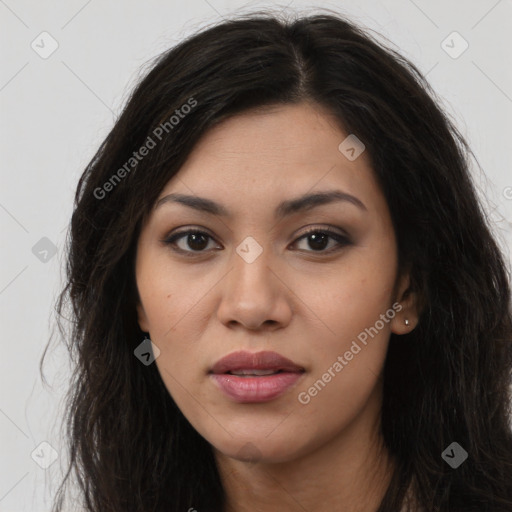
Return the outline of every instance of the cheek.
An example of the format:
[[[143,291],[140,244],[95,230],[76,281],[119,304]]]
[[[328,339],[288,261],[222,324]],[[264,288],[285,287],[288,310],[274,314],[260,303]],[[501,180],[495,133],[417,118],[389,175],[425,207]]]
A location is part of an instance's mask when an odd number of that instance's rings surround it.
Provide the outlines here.
[[[304,405],[306,415],[322,414],[336,403],[336,415],[342,416],[349,411],[353,411],[365,403],[374,386],[385,361],[391,329],[391,321],[395,315],[395,310],[392,306],[392,294],[395,277],[395,261],[392,246],[382,251],[366,249],[353,254],[342,269],[337,269],[331,278],[305,284],[301,297],[309,297],[304,300],[311,311],[318,312],[314,332],[310,332],[308,338],[309,350],[314,356],[314,368],[310,377],[296,393],[305,393],[297,400]],[[379,253],[387,256],[378,257]]]
[[[164,341],[180,328],[183,321],[199,302],[206,292],[195,280],[176,269],[165,255],[148,250],[137,263],[137,286],[146,317],[151,328],[151,335],[156,340]]]
[[[378,323],[378,329],[383,331],[384,338],[389,337],[390,327],[389,321],[378,321],[391,307],[393,287],[395,280],[395,267],[393,253],[388,252],[385,259],[374,256],[378,251],[361,250],[353,254],[351,258],[344,261],[345,265],[322,279],[303,283],[304,288],[298,293],[310,310],[317,314],[318,336],[312,337],[312,342],[335,351],[344,349],[362,332]],[[390,320],[394,314],[390,311],[391,317],[384,320]]]
[[[152,341],[160,350],[160,354],[156,361],[156,365],[165,384],[170,393],[174,396],[179,390],[180,383],[188,386],[188,379],[197,373],[197,354],[198,346],[195,342],[198,338],[196,316],[199,310],[198,305],[204,295],[204,290],[192,283],[176,270],[169,267],[169,262],[163,258],[148,254],[144,254],[138,262],[137,271],[137,283],[139,294],[149,328],[149,334]]]
[[[386,281],[366,281],[353,273],[349,279],[343,279],[343,286],[337,286],[330,297],[323,297],[312,309],[322,306],[322,323],[316,332],[311,332],[308,337],[309,351],[314,356],[311,374],[294,392],[294,399],[297,405],[295,410],[302,420],[297,426],[303,436],[311,436],[325,439],[350,424],[378,393],[379,376],[384,365],[389,341],[391,320],[394,316],[394,311],[388,303],[392,293]],[[378,285],[383,287],[379,290],[375,289]],[[377,407],[377,402],[372,402]]]

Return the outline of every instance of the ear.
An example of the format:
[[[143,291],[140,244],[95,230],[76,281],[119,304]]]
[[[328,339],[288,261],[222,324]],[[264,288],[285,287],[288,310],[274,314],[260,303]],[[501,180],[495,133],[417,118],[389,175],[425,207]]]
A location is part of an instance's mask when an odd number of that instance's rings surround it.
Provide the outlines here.
[[[138,300],[136,306],[138,323],[140,328],[143,332],[149,333],[149,322],[147,316],[143,307],[140,301],[141,300]]]
[[[401,306],[396,308],[396,315],[391,321],[391,331],[398,335],[408,334],[410,332],[416,327],[419,317],[419,311],[418,294],[410,290],[410,275],[408,271],[400,277],[396,290],[395,301]],[[408,321],[408,325],[406,325],[406,320]]]

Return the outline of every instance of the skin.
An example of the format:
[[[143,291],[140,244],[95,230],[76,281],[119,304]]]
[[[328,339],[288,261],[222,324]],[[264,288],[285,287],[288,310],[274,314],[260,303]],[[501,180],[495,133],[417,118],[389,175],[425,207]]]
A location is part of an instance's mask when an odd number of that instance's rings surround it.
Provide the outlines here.
[[[136,256],[136,280],[140,298],[137,310],[139,324],[161,351],[155,362],[167,389],[192,426],[212,445],[227,498],[226,512],[290,510],[320,512],[341,509],[347,512],[376,510],[389,483],[393,462],[382,442],[379,429],[382,398],[382,371],[391,332],[401,335],[413,329],[417,321],[415,294],[405,294],[410,278],[398,274],[396,239],[386,201],[378,186],[366,151],[351,162],[337,148],[347,136],[331,116],[317,104],[302,103],[243,113],[225,121],[209,131],[196,146],[186,163],[162,190],[159,199],[172,192],[205,197],[220,203],[231,212],[231,217],[219,217],[168,201],[154,209],[141,230]],[[235,350],[274,350],[306,369],[299,382],[280,397],[265,403],[238,404],[219,391],[207,373],[216,361]],[[397,301],[403,308],[306,404],[299,403],[298,394],[309,389],[349,349],[357,335],[377,322]],[[273,211],[280,202],[307,193],[337,189],[357,197],[365,206],[364,210],[346,201],[329,203],[276,221]],[[331,237],[319,250],[309,237],[300,238],[311,227],[349,234],[350,244],[341,246]],[[193,257],[178,253],[162,242],[170,233],[197,228],[211,236],[195,243],[185,236],[174,243]],[[250,235],[262,248],[262,253],[250,264],[235,249]]]

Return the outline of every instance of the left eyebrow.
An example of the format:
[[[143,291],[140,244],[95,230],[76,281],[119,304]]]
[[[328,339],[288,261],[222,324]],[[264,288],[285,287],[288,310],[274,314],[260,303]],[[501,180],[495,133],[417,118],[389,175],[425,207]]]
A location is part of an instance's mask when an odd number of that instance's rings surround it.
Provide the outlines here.
[[[287,216],[323,205],[342,201],[352,204],[362,210],[367,211],[367,209],[363,202],[355,196],[339,190],[332,190],[308,194],[281,202],[275,210],[275,218],[281,219]],[[194,196],[173,193],[165,196],[156,202],[155,209],[166,203],[170,203],[175,202],[202,212],[217,216],[226,217],[232,217],[231,213],[222,205],[210,199]]]

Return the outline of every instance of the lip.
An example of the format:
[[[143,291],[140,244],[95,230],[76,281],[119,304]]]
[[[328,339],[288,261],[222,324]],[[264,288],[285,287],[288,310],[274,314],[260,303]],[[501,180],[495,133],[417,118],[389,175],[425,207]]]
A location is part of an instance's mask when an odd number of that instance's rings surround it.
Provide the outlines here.
[[[244,403],[254,403],[270,401],[285,393],[291,387],[303,376],[305,369],[287,358],[275,352],[267,351],[255,353],[244,351],[236,351],[222,358],[214,364],[209,373],[212,379],[223,393],[235,402]],[[271,375],[259,376],[236,376],[227,372],[241,370],[271,370],[279,372]]]

